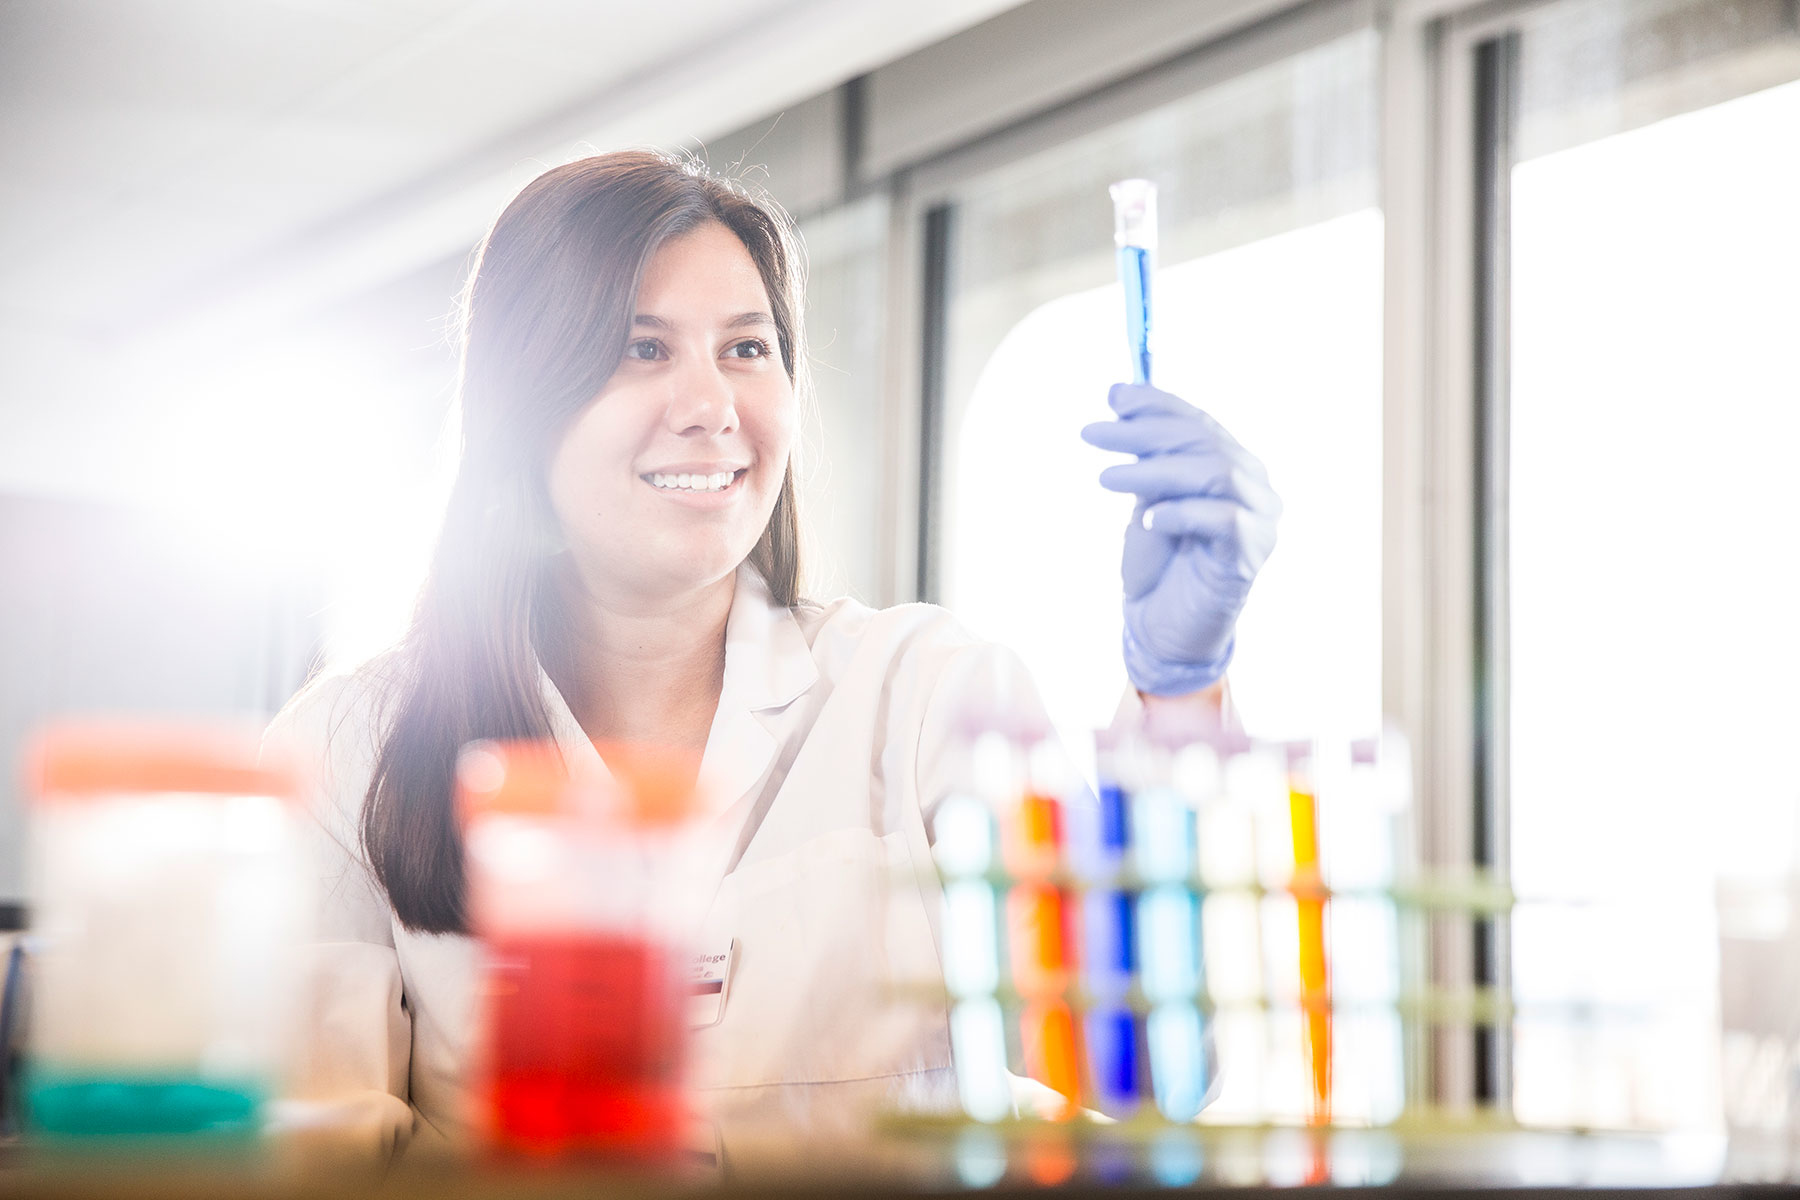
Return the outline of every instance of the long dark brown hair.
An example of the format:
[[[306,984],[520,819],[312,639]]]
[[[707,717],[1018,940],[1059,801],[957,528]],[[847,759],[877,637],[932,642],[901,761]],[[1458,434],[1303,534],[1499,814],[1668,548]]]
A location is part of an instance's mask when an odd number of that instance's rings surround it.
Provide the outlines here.
[[[666,240],[715,221],[734,232],[754,259],[768,294],[786,372],[801,389],[800,258],[791,222],[777,206],[693,163],[635,150],[581,159],[540,175],[511,202],[485,238],[462,302],[460,395],[462,455],[436,550],[409,631],[391,660],[380,744],[362,815],[362,837],[369,860],[402,923],[415,931],[445,933],[466,931],[462,847],[453,812],[454,770],[459,747],[475,739],[551,738],[553,730],[539,684],[538,649],[560,639],[551,571],[559,536],[546,485],[549,461],[564,430],[611,378],[626,347],[643,270]],[[794,605],[799,587],[798,521],[791,461],[768,525],[749,557],[779,604]]]

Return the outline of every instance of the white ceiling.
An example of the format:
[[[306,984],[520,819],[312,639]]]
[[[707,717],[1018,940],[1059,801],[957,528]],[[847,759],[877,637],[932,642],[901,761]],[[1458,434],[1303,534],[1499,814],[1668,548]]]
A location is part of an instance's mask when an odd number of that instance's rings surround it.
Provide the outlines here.
[[[169,325],[231,313],[291,311],[362,290],[467,249],[517,186],[548,165],[590,148],[714,137],[1014,6],[1017,0],[635,0],[0,0],[0,334],[33,330],[63,338],[152,336]]]

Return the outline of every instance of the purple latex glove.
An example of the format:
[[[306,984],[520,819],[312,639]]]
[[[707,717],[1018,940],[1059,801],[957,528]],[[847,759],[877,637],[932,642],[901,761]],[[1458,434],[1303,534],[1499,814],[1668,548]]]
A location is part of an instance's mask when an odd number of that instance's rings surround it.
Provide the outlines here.
[[[1133,685],[1142,692],[1170,697],[1200,690],[1222,679],[1234,648],[1234,626],[1254,579],[1274,548],[1282,506],[1261,463],[1211,417],[1176,397],[1147,385],[1117,384],[1107,397],[1119,419],[1087,425],[1080,436],[1099,449],[1136,454],[1138,461],[1105,468],[1099,479],[1105,489],[1136,495],[1138,503],[1125,534],[1123,556],[1125,665]]]

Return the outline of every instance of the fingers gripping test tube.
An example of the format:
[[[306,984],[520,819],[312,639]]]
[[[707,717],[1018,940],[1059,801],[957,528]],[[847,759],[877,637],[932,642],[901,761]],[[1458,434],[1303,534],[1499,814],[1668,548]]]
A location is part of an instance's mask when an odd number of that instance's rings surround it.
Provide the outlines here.
[[[1129,342],[1134,384],[1150,383],[1151,278],[1156,247],[1156,185],[1148,180],[1129,179],[1112,184],[1109,189],[1114,205],[1115,237],[1121,282],[1124,290]]]

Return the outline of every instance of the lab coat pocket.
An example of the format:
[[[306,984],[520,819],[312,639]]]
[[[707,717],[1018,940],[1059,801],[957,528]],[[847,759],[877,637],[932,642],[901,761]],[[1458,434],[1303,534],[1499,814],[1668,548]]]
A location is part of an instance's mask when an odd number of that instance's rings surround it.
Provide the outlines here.
[[[716,941],[737,937],[739,959],[721,1022],[696,1034],[695,1082],[704,1088],[835,1082],[885,1077],[949,1066],[947,1017],[928,986],[942,976],[927,910],[929,883],[923,882],[901,831],[883,837],[854,827],[817,835],[784,854],[741,865],[723,882],[708,919],[705,938]]]

